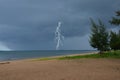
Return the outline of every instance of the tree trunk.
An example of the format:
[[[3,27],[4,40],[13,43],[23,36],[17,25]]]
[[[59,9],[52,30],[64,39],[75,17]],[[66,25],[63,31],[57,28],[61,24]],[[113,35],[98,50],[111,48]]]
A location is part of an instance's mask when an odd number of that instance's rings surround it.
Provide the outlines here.
[[[100,51],[99,54],[103,54],[104,52],[105,51]]]

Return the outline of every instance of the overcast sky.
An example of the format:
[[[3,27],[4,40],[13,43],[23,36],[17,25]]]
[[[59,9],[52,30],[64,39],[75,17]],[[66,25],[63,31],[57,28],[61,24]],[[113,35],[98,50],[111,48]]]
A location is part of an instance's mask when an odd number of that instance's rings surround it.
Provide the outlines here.
[[[61,31],[62,35],[64,35],[65,38],[63,42],[64,45],[60,47],[60,49],[69,50],[79,50],[92,49],[89,44],[90,26],[90,22],[89,18],[93,18],[96,22],[99,18],[110,28],[110,26],[108,22],[111,18],[111,17],[115,15],[115,11],[120,9],[120,0],[0,0],[0,50],[54,50],[56,46],[55,39],[55,32],[58,22],[61,21],[62,23],[61,27]]]

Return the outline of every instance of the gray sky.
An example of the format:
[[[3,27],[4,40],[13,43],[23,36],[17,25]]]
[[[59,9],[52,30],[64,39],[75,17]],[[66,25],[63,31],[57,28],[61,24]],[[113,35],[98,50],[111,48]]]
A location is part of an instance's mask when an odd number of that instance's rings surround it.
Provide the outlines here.
[[[89,44],[89,40],[88,42],[90,31],[90,22],[89,18],[94,18],[92,19],[97,20],[100,18],[110,29],[110,25],[108,23],[112,16],[114,16],[116,10],[120,9],[120,0],[0,0],[0,50],[54,50],[56,45],[54,40],[55,34],[54,35],[57,25],[60,20],[62,23],[61,27],[62,33],[65,37],[64,44],[60,49],[80,50],[87,49],[92,49]]]

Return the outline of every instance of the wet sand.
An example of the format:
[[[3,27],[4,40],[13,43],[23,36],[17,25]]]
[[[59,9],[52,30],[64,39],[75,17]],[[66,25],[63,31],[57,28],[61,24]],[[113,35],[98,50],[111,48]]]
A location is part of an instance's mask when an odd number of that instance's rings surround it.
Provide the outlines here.
[[[41,61],[23,60],[16,61],[12,61],[9,63],[4,64],[0,64],[0,80],[120,80],[120,59],[76,59],[72,60],[55,60]]]

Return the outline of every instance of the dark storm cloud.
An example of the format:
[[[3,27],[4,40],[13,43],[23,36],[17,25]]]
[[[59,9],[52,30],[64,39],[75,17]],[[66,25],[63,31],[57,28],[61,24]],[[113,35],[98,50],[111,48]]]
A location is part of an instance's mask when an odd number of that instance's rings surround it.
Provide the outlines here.
[[[61,26],[62,32],[66,39],[70,39],[74,38],[73,40],[75,41],[75,39],[74,37],[82,37],[90,33],[90,23],[89,18],[91,17],[96,20],[99,18],[101,18],[106,24],[110,18],[114,15],[114,11],[118,10],[120,6],[120,2],[119,0],[115,1],[111,0],[0,0],[0,42],[1,42],[11,49],[16,50],[21,50],[25,49],[29,50],[34,49],[55,49],[54,34],[58,21],[61,21],[62,23],[62,28]],[[72,49],[70,47],[66,45],[67,49]]]

